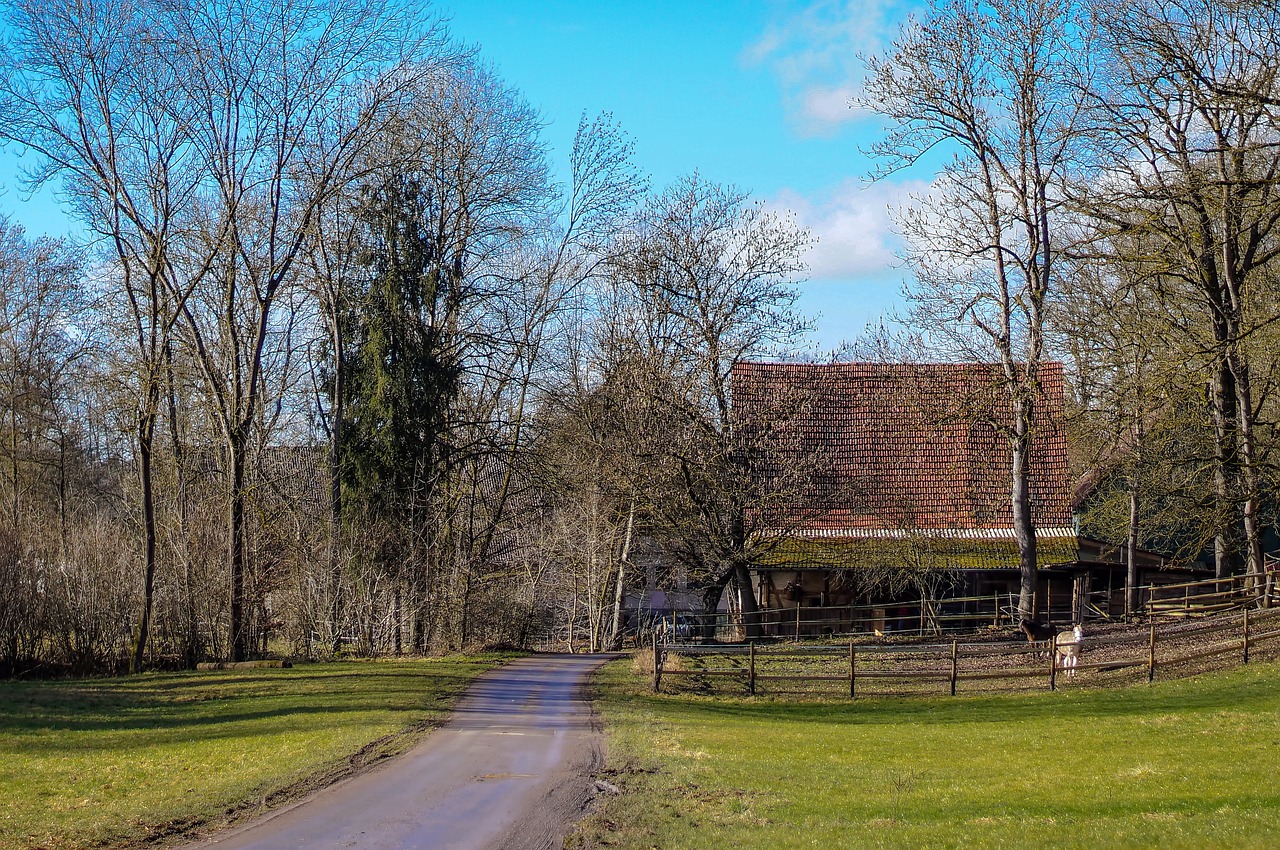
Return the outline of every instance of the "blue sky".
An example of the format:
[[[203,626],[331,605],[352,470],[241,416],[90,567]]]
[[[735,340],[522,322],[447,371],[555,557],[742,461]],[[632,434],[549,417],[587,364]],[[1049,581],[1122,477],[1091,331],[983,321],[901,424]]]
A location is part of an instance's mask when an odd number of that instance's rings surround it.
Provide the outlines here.
[[[858,52],[875,52],[889,42],[911,5],[893,0],[835,0],[831,2],[788,2],[784,0],[718,0],[714,2],[583,2],[575,0],[446,0],[443,6],[456,37],[479,47],[483,55],[547,117],[549,141],[561,162],[566,157],[579,114],[609,111],[636,140],[638,162],[658,188],[695,169],[709,179],[736,185],[776,208],[791,210],[820,240],[807,258],[812,272],[803,289],[801,308],[818,318],[816,341],[826,348],[853,337],[898,302],[904,270],[898,269],[887,210],[927,187],[929,173],[913,174],[896,181],[868,186],[865,179],[873,164],[858,151],[879,133],[876,119],[847,107],[861,73]]]
[[[695,169],[708,179],[737,185],[771,206],[791,211],[820,240],[807,258],[812,274],[803,287],[801,309],[819,318],[815,341],[826,348],[851,337],[898,303],[903,271],[897,268],[887,209],[927,186],[927,172],[869,186],[864,179],[872,164],[858,151],[879,131],[875,118],[847,108],[862,66],[856,54],[883,48],[907,14],[911,0],[717,0],[713,2],[591,2],[587,0],[441,0],[435,8],[448,17],[454,37],[473,46],[546,117],[548,141],[558,165],[565,163],[579,115],[609,111],[636,140],[637,162],[658,188]],[[13,153],[0,152],[0,209],[21,221],[31,233],[66,232],[71,228],[46,194],[27,201],[16,182]]]

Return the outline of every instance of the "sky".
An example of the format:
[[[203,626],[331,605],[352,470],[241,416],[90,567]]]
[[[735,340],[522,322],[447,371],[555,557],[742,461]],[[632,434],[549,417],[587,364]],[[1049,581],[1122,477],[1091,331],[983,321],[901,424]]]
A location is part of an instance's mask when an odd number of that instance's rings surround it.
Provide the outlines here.
[[[561,164],[566,160],[579,115],[608,111],[635,139],[638,164],[658,189],[695,170],[709,180],[736,185],[773,208],[790,211],[818,240],[806,257],[811,273],[802,287],[800,309],[816,319],[815,343],[826,349],[851,338],[899,304],[904,271],[900,266],[888,208],[908,203],[910,193],[925,191],[933,175],[923,172],[872,185],[866,178],[875,163],[860,152],[881,133],[877,117],[849,107],[863,70],[859,54],[883,51],[912,7],[894,0],[751,0],[612,2],[572,0],[446,0],[442,6],[456,38],[479,47],[481,54],[550,121],[546,136]]]
[[[921,172],[873,184],[865,178],[875,164],[860,152],[881,132],[877,117],[848,106],[862,74],[859,54],[883,50],[911,9],[911,0],[611,0],[437,0],[436,11],[448,18],[453,37],[469,45],[542,114],[554,164],[564,175],[578,117],[607,111],[636,140],[636,162],[657,190],[695,170],[709,180],[735,185],[772,208],[790,212],[818,240],[805,258],[811,273],[801,287],[800,309],[817,321],[813,341],[825,349],[849,340],[900,303],[903,278],[888,209],[909,203],[910,193],[925,191],[933,175]],[[29,199],[20,184],[14,151],[0,151],[0,209],[22,223],[31,235],[75,233],[48,191]]]

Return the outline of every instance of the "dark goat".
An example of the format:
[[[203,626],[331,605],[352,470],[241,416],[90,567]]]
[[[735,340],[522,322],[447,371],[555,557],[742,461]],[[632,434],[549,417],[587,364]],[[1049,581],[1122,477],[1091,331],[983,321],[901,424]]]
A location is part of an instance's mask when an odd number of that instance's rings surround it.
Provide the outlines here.
[[[1054,638],[1055,632],[1052,626],[1025,619],[1020,621],[1020,629],[1026,637],[1029,643],[1047,642]],[[1038,654],[1035,657],[1048,657],[1048,649]]]
[[[1050,640],[1054,636],[1055,632],[1052,626],[1024,619],[1020,623],[1020,629],[1026,635],[1028,642],[1033,642]]]

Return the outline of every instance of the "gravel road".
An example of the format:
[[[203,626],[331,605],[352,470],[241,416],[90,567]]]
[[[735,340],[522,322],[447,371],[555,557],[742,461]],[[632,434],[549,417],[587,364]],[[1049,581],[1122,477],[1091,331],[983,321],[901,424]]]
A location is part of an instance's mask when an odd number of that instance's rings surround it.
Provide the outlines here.
[[[365,774],[340,782],[267,817],[189,845],[188,850],[325,850],[341,848],[364,850],[505,850],[560,848],[564,835],[581,816],[594,788],[590,774],[601,765],[601,736],[581,691],[588,674],[606,660],[605,656],[540,655],[516,660],[477,679],[459,702],[450,720],[409,752]]]

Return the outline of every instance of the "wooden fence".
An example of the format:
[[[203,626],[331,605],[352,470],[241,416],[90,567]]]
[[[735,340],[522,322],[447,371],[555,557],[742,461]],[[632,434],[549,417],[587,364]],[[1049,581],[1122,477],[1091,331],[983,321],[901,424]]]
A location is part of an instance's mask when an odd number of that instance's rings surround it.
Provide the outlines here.
[[[787,685],[799,685],[810,693],[847,695],[850,699],[888,685],[893,693],[957,693],[968,683],[1015,683],[1019,689],[1046,687],[1055,689],[1066,680],[1077,682],[1096,681],[1101,674],[1126,673],[1154,681],[1160,671],[1198,672],[1195,663],[1234,655],[1240,663],[1248,663],[1251,654],[1273,646],[1280,635],[1280,609],[1258,610],[1246,608],[1191,622],[1172,622],[1116,627],[1102,633],[1086,633],[1078,648],[1078,662],[1072,669],[1062,666],[1062,651],[1076,646],[1070,639],[1039,642],[860,643],[854,640],[840,645],[750,644],[723,645],[654,643],[652,650],[652,689],[659,693],[665,680],[680,679],[699,690],[722,691],[726,684],[754,695],[762,690],[785,690]]]
[[[1256,599],[1265,608],[1275,600],[1276,588],[1269,582],[1267,573],[1253,573],[1223,578],[1170,584],[1145,586],[1139,589],[1141,603],[1137,613],[1145,616],[1184,619],[1208,616],[1249,603]]]
[[[977,596],[952,597],[895,604],[773,608],[759,611],[756,620],[761,635],[786,639],[854,637],[877,634],[924,635],[970,632],[983,628],[1012,626],[1018,622],[1017,595],[1006,593]],[[1139,606],[1129,617],[1149,619],[1192,619],[1255,604],[1265,608],[1280,600],[1280,588],[1275,587],[1264,572],[1222,578],[1138,587]],[[658,640],[684,643],[699,641],[732,641],[740,639],[741,616],[724,613],[708,614],[679,612]],[[1075,621],[1072,599],[1057,602],[1052,597],[1044,600],[1046,621],[1063,625]],[[1086,620],[1110,620],[1099,595],[1115,591],[1098,591],[1082,602]]]

